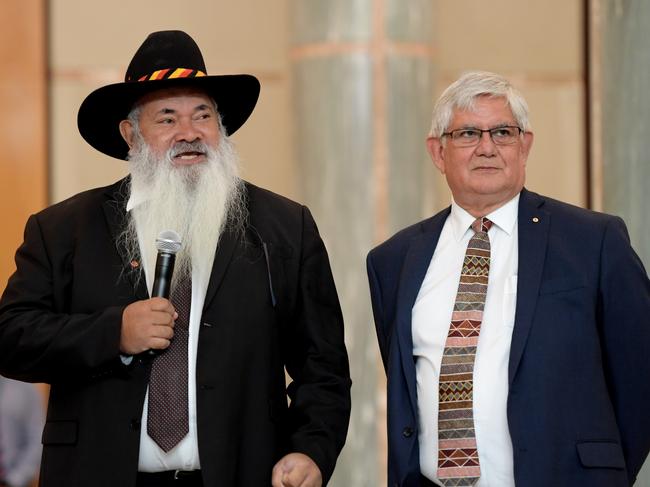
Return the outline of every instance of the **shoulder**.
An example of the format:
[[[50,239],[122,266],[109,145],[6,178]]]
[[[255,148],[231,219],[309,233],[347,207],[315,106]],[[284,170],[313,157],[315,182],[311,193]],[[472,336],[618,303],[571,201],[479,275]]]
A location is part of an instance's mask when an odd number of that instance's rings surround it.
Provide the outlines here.
[[[106,221],[105,204],[112,205],[115,214],[120,215],[124,213],[125,202],[128,192],[128,177],[109,185],[99,188],[95,188],[84,191],[52,205],[38,212],[30,217],[28,224],[37,224],[41,232],[57,239],[63,239],[81,230],[87,233],[97,232],[97,225],[101,225]]]
[[[404,254],[409,247],[414,238],[418,238],[426,234],[430,234],[431,238],[436,240],[444,222],[449,214],[451,208],[447,207],[433,216],[406,227],[399,231],[382,243],[372,249],[368,255],[368,259],[391,257]]]
[[[523,189],[520,201],[520,216],[527,211],[533,211],[538,208],[551,216],[552,225],[567,231],[590,234],[595,231],[602,231],[611,225],[626,227],[625,226],[622,219],[617,216],[584,208]]]
[[[74,195],[48,207],[35,214],[35,217],[41,220],[68,218],[81,214],[98,211],[101,211],[102,204],[107,201],[124,202],[128,194],[128,177],[107,186],[90,189]]]
[[[316,225],[307,207],[286,197],[247,182],[245,182],[245,190],[248,213],[248,225],[264,238],[273,241],[296,242],[300,241],[306,229],[310,229],[317,234]]]
[[[248,206],[250,212],[258,213],[262,215],[289,214],[300,214],[305,207],[301,204],[281,195],[260,187],[248,182],[244,182]]]

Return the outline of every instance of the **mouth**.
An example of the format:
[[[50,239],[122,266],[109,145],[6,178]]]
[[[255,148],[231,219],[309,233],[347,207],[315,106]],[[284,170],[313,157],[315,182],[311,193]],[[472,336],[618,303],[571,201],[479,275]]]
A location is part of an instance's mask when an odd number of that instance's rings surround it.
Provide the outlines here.
[[[196,151],[188,151],[184,152],[180,152],[176,154],[172,158],[175,164],[182,165],[188,165],[203,162],[206,160],[206,155],[204,152]]]
[[[474,168],[473,167],[473,171],[482,172],[488,172],[488,173],[501,171],[501,168],[493,166],[478,166]]]

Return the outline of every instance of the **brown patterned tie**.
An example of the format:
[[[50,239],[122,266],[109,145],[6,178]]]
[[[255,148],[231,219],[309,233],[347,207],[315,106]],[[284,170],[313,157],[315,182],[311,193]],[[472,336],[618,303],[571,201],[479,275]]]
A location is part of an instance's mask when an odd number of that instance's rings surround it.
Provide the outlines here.
[[[171,295],[171,300],[178,314],[174,329],[174,336],[169,347],[153,359],[149,385],[149,394],[147,428],[147,433],[160,447],[164,452],[168,452],[175,446],[187,435],[189,430],[188,411],[188,350],[189,322],[192,288],[191,279],[181,281]]]
[[[472,225],[475,234],[469,241],[465,256],[451,322],[443,354],[439,380],[438,453],[438,479],[445,487],[458,486],[473,486],[478,482],[480,475],[480,468],[473,421],[473,373],[475,356],[483,314],[487,289],[490,263],[490,241],[487,233],[493,223],[486,218],[479,218]]]

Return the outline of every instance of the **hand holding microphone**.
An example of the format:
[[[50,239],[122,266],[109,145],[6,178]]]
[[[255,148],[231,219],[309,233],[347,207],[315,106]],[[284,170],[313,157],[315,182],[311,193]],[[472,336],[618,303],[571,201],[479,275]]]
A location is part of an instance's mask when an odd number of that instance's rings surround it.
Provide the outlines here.
[[[120,343],[120,350],[123,354],[134,355],[149,350],[149,354],[167,348],[173,335],[174,321],[177,315],[169,299],[172,278],[176,253],[181,249],[181,240],[176,232],[168,230],[160,233],[156,241],[158,252],[156,261],[154,281],[151,294],[151,299],[135,302],[126,307],[123,313]]]

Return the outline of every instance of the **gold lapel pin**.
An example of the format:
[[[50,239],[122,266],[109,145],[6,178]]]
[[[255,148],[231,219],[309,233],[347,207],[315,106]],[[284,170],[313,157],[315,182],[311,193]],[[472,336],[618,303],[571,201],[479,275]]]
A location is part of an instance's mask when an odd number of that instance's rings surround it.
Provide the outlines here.
[[[532,220],[534,223],[538,223],[539,222],[539,218],[537,217],[533,217]]]
[[[140,265],[138,261],[134,259],[130,263],[131,268],[135,269],[139,267],[139,265]]]

